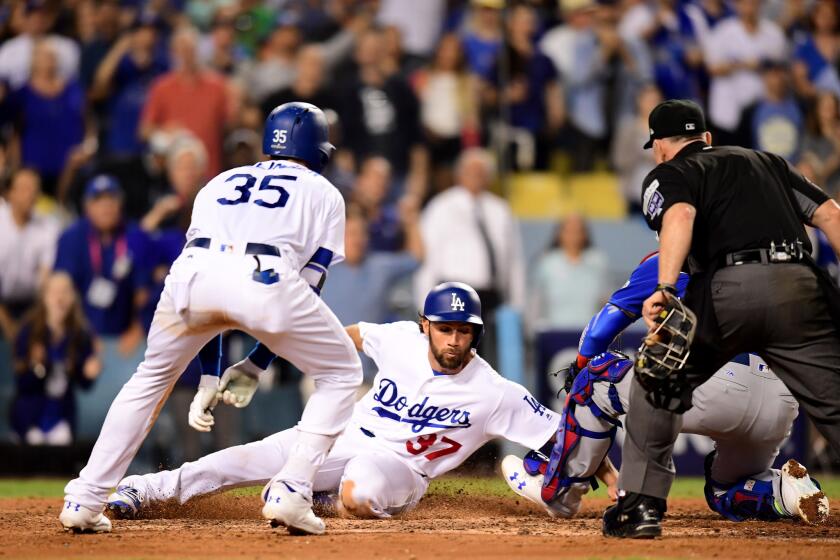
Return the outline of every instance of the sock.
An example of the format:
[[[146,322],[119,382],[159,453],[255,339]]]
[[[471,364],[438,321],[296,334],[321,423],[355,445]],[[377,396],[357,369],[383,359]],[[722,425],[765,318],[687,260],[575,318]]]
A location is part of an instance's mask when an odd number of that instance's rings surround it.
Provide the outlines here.
[[[335,436],[328,436],[298,431],[297,437],[289,453],[289,457],[280,472],[275,476],[273,480],[281,480],[294,486],[296,490],[300,489],[311,494],[311,490],[314,477],[318,470],[323,464],[335,440]]]

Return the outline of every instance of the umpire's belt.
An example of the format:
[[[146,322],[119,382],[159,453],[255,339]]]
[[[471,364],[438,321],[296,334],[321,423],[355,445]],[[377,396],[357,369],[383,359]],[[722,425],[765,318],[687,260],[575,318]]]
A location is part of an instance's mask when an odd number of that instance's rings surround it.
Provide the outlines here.
[[[772,245],[770,249],[763,248],[746,250],[730,253],[721,259],[720,264],[721,267],[735,266],[746,264],[774,264],[797,263],[804,261],[804,251],[800,242],[793,244],[783,244],[779,246]]]
[[[280,250],[276,247],[272,245],[260,243],[246,243],[244,253],[246,255],[256,255],[281,256]],[[210,249],[214,246],[211,238],[201,237],[195,238],[187,242],[184,248],[199,248]],[[232,253],[236,252],[236,246],[232,244],[220,244],[216,244],[220,252],[228,252]]]

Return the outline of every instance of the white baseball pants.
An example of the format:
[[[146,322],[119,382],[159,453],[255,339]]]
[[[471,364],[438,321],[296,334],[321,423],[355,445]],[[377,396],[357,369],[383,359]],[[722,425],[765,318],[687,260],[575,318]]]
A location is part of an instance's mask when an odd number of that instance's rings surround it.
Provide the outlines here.
[[[344,429],[351,415],[357,389],[362,380],[361,364],[354,346],[337,318],[294,269],[278,256],[258,256],[263,269],[274,268],[281,276],[275,284],[263,284],[252,279],[256,261],[252,255],[222,253],[196,247],[185,249],[170,271],[149,333],[145,358],[112,403],[88,463],[77,478],[65,487],[66,499],[97,511],[101,510],[111,489],[119,482],[156,419],[175,382],[203,346],[224,330],[239,329],[258,339],[276,354],[285,358],[314,380],[316,389],[306,405],[299,424],[291,463],[299,465],[308,461],[312,464],[290,478],[298,482],[309,482],[338,434]],[[275,462],[277,471],[285,465]]]
[[[341,435],[316,475],[313,487],[314,491],[339,491],[340,497],[347,495],[354,503],[367,506],[375,517],[385,518],[414,508],[428,488],[428,479],[415,472],[395,454],[386,449],[381,448],[351,425],[349,432]],[[129,478],[129,483],[139,488],[151,502],[175,499],[181,504],[194,497],[238,487],[265,484],[285,462],[296,434],[293,428],[255,442],[225,449],[206,456],[194,462],[185,463],[178,469]]]

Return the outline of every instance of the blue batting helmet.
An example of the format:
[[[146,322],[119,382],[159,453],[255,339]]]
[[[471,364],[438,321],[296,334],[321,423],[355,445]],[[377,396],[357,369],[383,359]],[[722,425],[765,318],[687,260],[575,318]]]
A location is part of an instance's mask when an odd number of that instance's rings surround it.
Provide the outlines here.
[[[483,321],[481,317],[481,301],[475,290],[469,285],[459,282],[447,282],[438,285],[429,292],[426,297],[423,310],[423,317],[432,322],[464,322],[474,325],[474,335],[472,343],[473,347],[477,346],[483,331]]]
[[[269,115],[266,120],[263,139],[263,153],[270,156],[295,158],[304,161],[312,171],[320,173],[330,158],[335,148],[328,140],[328,124],[324,114],[316,105],[300,102],[290,102],[276,107]]]

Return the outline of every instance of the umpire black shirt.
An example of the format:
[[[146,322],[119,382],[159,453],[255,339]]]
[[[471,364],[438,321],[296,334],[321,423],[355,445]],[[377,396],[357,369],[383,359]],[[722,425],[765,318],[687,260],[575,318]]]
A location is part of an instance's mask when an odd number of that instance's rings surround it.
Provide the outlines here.
[[[769,248],[771,242],[781,243],[799,240],[810,253],[811,247],[803,223],[809,223],[816,209],[830,197],[794,169],[781,156],[733,146],[713,147],[698,141],[686,145],[672,160],[659,165],[645,177],[642,192],[642,208],[649,227],[657,231],[661,230],[663,214],[673,205],[680,202],[688,203],[697,209],[689,257],[691,272],[713,268],[712,264],[729,253],[746,249]]]

